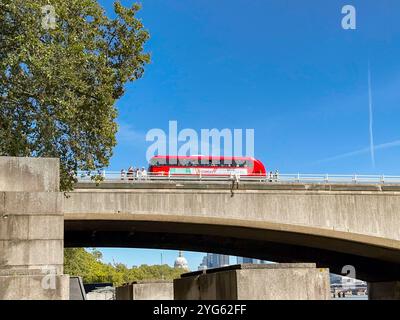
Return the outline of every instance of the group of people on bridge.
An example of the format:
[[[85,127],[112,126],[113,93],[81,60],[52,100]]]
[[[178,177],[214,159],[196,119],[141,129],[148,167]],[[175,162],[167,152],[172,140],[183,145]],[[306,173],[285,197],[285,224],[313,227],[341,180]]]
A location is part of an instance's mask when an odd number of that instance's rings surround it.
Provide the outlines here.
[[[147,179],[147,171],[143,166],[140,170],[140,168],[135,168],[131,166],[127,169],[129,170],[121,169],[121,180],[126,180],[124,179],[131,180],[142,180]]]
[[[267,172],[267,176],[270,182],[277,182],[279,179],[279,171],[277,170],[274,172],[270,171],[269,175]]]

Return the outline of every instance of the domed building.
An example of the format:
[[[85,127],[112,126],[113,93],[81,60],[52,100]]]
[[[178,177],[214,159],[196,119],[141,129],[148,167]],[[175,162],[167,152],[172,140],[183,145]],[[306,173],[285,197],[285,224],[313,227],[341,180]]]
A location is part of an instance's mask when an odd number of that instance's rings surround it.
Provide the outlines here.
[[[183,252],[181,251],[179,251],[179,255],[176,259],[174,265],[175,268],[180,268],[186,270],[184,271],[189,271],[188,263],[186,259],[186,258],[183,257]]]

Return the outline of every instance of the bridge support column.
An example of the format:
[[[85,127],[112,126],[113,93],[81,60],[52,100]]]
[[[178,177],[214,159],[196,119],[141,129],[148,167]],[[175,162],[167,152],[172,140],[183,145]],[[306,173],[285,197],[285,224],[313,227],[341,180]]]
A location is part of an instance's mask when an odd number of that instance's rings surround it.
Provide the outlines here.
[[[263,264],[259,265],[245,264],[207,270],[203,273],[202,271],[183,274],[180,279],[174,279],[174,300],[180,300],[282,300],[330,300],[330,290],[329,269],[317,269],[315,264],[305,263],[294,263],[292,264]]]
[[[0,157],[0,299],[69,299],[69,277],[63,274],[63,229],[62,194],[58,193],[59,183],[59,161],[54,159],[41,159]]]
[[[368,292],[369,300],[400,300],[400,281],[392,281],[390,282],[380,282],[368,283]]]

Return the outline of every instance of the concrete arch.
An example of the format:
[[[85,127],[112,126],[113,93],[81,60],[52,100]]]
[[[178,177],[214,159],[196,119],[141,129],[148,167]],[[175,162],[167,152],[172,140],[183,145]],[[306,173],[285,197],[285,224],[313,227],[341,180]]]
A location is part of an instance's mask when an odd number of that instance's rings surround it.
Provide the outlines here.
[[[63,204],[65,219],[65,246],[104,246],[160,248],[215,252],[253,257],[281,262],[312,261],[339,273],[344,265],[354,265],[359,278],[371,281],[398,279],[400,275],[400,231],[397,210],[400,206],[399,193],[394,191],[381,192],[369,191],[274,190],[244,189],[235,191],[233,197],[230,190],[217,188],[198,189],[169,186],[169,188],[151,189],[81,189],[69,194]]]

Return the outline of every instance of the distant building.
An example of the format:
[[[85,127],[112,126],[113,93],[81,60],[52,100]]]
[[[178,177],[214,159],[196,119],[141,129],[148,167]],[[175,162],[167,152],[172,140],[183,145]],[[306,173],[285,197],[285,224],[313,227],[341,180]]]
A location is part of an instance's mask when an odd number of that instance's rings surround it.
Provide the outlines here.
[[[176,259],[174,265],[175,268],[180,268],[189,271],[189,268],[187,260],[183,256],[183,252],[181,251],[179,251],[179,255]]]
[[[203,270],[205,269],[216,268],[230,265],[229,260],[229,256],[227,255],[208,253],[207,254],[203,259],[202,263],[199,265],[198,270]]]
[[[251,258],[241,257],[237,257],[237,264],[264,264],[268,263],[267,261]]]
[[[201,264],[199,265],[198,270],[206,270],[208,268],[207,265],[207,256],[204,256]]]

